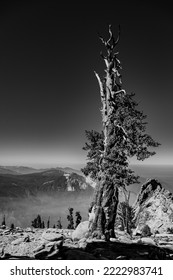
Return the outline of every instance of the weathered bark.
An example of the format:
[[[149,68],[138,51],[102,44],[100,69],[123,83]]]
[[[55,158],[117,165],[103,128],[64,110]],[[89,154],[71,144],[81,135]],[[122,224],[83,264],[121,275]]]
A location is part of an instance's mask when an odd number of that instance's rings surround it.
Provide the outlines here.
[[[109,38],[106,42],[101,36],[100,38],[106,48],[107,56],[101,55],[104,60],[106,67],[106,75],[102,81],[99,76],[95,71],[95,74],[99,84],[102,106],[102,118],[104,137],[104,150],[102,154],[100,165],[100,172],[98,177],[97,186],[95,190],[95,194],[90,209],[90,230],[93,236],[97,236],[100,239],[103,235],[107,240],[111,237],[115,237],[114,228],[118,202],[118,188],[117,184],[113,181],[109,172],[110,139],[110,133],[112,126],[116,126],[120,127],[118,123],[112,123],[111,117],[113,112],[115,112],[116,108],[115,96],[120,93],[124,95],[125,91],[121,89],[121,76],[119,70],[121,69],[120,62],[117,58],[117,54],[114,50],[119,40],[119,34],[116,42],[111,31],[111,26],[109,26]],[[105,170],[105,163],[107,167]],[[125,132],[123,131],[123,132],[125,136]]]
[[[90,214],[90,231],[92,232],[92,236],[94,237],[101,238],[105,237],[107,240],[111,237],[115,237],[114,228],[115,221],[118,203],[118,188],[112,183],[111,182],[107,183],[105,182],[101,179],[96,186],[94,198],[89,210]],[[100,176],[104,176],[104,173],[103,175]]]

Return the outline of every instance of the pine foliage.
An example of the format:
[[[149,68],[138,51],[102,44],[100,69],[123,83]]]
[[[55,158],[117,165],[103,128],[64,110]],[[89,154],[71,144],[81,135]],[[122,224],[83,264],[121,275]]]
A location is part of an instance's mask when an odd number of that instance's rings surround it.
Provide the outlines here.
[[[75,228],[79,225],[82,219],[81,215],[79,211],[76,211],[75,215],[76,217],[76,223]]]
[[[106,47],[107,55],[103,56],[106,66],[105,70],[106,74],[102,79],[95,73],[99,83],[102,105],[102,113],[103,131],[99,132],[93,130],[89,131],[86,131],[87,142],[83,148],[87,153],[87,157],[88,161],[86,166],[82,170],[85,175],[89,175],[94,179],[99,179],[99,175],[104,172],[106,180],[110,180],[120,187],[125,187],[131,184],[138,182],[138,178],[130,168],[129,165],[129,160],[135,156],[140,162],[156,153],[149,148],[154,148],[159,146],[158,142],[154,141],[150,135],[146,133],[147,124],[146,119],[146,115],[138,108],[138,104],[135,99],[135,94],[126,92],[122,87],[122,83],[120,71],[121,69],[121,63],[117,57],[118,53],[115,50],[116,43],[111,30],[111,26],[109,26],[110,39],[106,41],[101,37],[100,38]]]
[[[6,222],[5,215],[3,217],[2,224],[0,225],[5,226],[6,226]]]
[[[69,222],[68,226],[66,227],[69,229],[74,229],[74,225],[73,212],[74,209],[72,208],[68,208],[69,212],[69,215],[67,215],[67,219]]]

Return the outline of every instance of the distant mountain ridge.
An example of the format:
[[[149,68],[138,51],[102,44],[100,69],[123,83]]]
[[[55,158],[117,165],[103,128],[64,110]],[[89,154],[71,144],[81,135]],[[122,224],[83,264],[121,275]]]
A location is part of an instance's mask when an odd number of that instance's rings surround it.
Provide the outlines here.
[[[10,174],[17,175],[19,174],[15,171],[9,169],[5,167],[0,166],[0,174]]]
[[[23,167],[11,167],[11,174],[9,169],[4,168],[4,174],[2,174],[3,170],[1,168],[0,181],[0,197],[21,197],[36,196],[41,193],[45,193],[51,195],[60,192],[67,192],[92,191],[92,187],[87,183],[85,177],[76,173],[72,172],[74,170],[69,168],[68,173],[67,172],[67,167],[64,171],[63,168],[58,169],[58,168],[49,169],[45,170],[41,169],[40,170],[31,168]],[[19,175],[19,171],[24,173]],[[8,171],[5,173],[6,169]]]
[[[81,175],[82,175],[82,171],[75,169],[74,169],[70,167],[64,167],[46,168],[36,168],[24,166],[0,166],[0,174],[12,174],[16,175],[29,174],[42,172],[48,170],[55,169],[60,170],[67,173],[75,173]]]
[[[48,170],[46,169],[38,169],[30,167],[22,166],[0,166],[0,174],[10,174],[14,175],[29,174],[34,173],[41,172],[45,170]]]
[[[52,168],[38,169],[30,167],[22,166],[0,166],[0,196],[4,196],[7,197],[12,196],[19,197],[17,196],[23,197],[31,195],[35,195],[40,192],[49,194],[56,193],[60,191],[75,191],[92,190],[94,186],[89,179],[82,175],[82,171],[67,167],[58,167]],[[134,184],[127,187],[127,190],[131,192],[130,199],[130,204],[133,204],[140,190],[141,185],[145,183],[147,179],[152,178],[156,178],[161,182],[163,187],[173,193],[173,167],[159,166],[160,167],[154,166],[132,166],[132,168],[136,173],[140,175],[139,184]]]

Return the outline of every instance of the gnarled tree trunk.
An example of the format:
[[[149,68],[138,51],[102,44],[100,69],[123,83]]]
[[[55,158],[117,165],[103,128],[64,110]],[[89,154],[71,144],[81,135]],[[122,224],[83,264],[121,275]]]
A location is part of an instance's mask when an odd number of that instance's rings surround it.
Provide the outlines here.
[[[120,30],[117,40],[115,40],[111,30],[111,26],[109,26],[109,38],[106,42],[101,36],[100,38],[105,47],[107,52],[105,57],[102,53],[101,55],[106,65],[106,75],[102,81],[97,73],[95,72],[99,85],[102,105],[102,118],[104,137],[104,150],[102,153],[100,163],[100,170],[95,191],[94,197],[89,210],[90,230],[93,236],[100,238],[104,235],[107,240],[111,237],[115,237],[114,228],[118,202],[118,187],[117,183],[112,180],[109,170],[110,163],[111,159],[109,158],[111,151],[111,135],[112,127],[117,126],[119,130],[121,128],[112,117],[112,113],[116,111],[116,105],[115,96],[120,93],[125,93],[125,91],[121,89],[121,76],[119,72],[121,68],[120,62],[117,57],[117,53],[115,52],[115,48],[119,40]],[[123,128],[122,129],[122,133],[124,133]]]
[[[110,237],[115,237],[114,228],[118,202],[118,188],[110,182],[105,184],[105,183],[102,178],[98,183],[95,190],[95,195],[92,203],[91,204],[89,211],[90,211],[90,231],[92,232],[92,236],[94,237],[101,238],[105,237],[108,241]]]

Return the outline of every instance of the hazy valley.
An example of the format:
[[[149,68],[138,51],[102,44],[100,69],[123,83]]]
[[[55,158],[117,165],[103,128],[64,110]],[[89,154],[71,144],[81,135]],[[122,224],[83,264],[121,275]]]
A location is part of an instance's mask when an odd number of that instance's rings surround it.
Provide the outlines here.
[[[83,176],[79,175],[82,172],[68,168],[61,168],[41,170],[24,167],[1,167],[0,182],[0,220],[5,213],[7,225],[13,223],[17,226],[27,227],[31,225],[31,221],[39,214],[46,223],[50,216],[50,226],[56,225],[57,220],[61,217],[62,224],[65,228],[67,224],[68,207],[74,207],[74,212],[80,211],[84,220],[87,219],[88,206],[92,197],[93,189],[86,181]]]
[[[88,218],[87,214],[89,205],[93,194],[93,188],[82,175],[81,171],[68,168],[40,169],[35,169],[27,167],[17,167],[13,166],[4,167],[0,166],[0,222],[5,213],[6,219],[6,223],[10,226],[11,222],[15,224],[15,226],[27,227],[31,225],[31,222],[39,213],[46,223],[50,216],[50,226],[56,225],[57,220],[61,217],[62,224],[64,228],[67,227],[68,222],[66,218],[68,214],[68,208],[73,206],[74,212],[80,211],[83,221]],[[131,166],[136,173],[140,175],[140,184],[135,184],[128,187],[128,189],[131,193],[130,198],[130,204],[133,204],[142,184],[149,178],[155,178],[159,180],[165,189],[167,189],[171,192],[173,192],[173,166],[139,166]],[[121,201],[124,197],[120,197]]]

